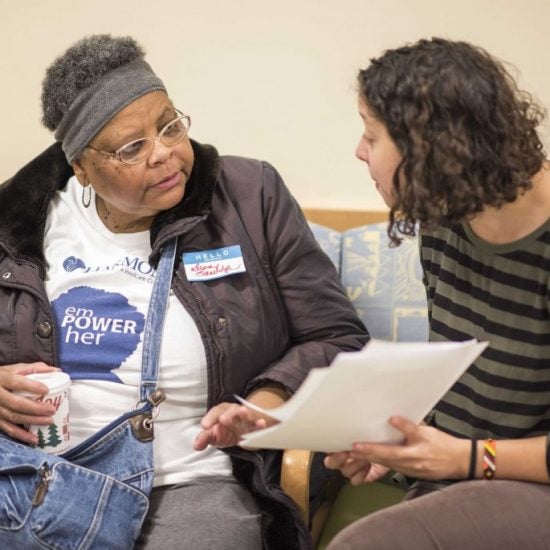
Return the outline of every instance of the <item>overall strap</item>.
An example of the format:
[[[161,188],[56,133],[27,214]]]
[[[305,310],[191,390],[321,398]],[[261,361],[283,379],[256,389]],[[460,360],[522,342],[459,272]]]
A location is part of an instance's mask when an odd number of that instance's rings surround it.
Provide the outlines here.
[[[164,319],[168,303],[177,243],[177,237],[166,243],[163,247],[156,273],[147,315],[144,332],[140,393],[140,402],[146,402],[151,394],[156,388],[158,377],[158,367]]]

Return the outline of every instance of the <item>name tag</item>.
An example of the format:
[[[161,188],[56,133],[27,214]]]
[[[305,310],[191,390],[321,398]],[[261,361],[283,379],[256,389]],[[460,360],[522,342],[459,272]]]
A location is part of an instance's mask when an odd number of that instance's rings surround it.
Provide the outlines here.
[[[189,281],[203,281],[215,279],[239,273],[246,272],[246,268],[244,262],[240,245],[231,246],[204,251],[185,253],[182,255],[186,275]]]

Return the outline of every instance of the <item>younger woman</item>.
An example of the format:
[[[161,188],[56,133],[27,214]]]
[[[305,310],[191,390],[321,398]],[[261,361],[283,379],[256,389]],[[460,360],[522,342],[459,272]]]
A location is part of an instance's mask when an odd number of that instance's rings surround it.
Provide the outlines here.
[[[329,549],[456,549],[549,548],[550,524],[545,517],[550,505],[547,436],[550,426],[550,170],[536,129],[543,116],[527,94],[520,92],[502,64],[481,49],[463,42],[433,39],[386,52],[359,73],[359,112],[365,128],[355,155],[364,162],[391,211],[388,232],[395,243],[420,225],[420,254],[426,281],[431,341],[476,339],[490,342],[488,348],[448,392],[420,427],[405,418],[393,417],[389,422],[403,433],[402,445],[387,445],[358,441],[351,452],[334,454],[326,458],[326,466],[339,469],[355,484],[376,480],[390,468],[415,479],[404,502],[352,524],[335,538]]]

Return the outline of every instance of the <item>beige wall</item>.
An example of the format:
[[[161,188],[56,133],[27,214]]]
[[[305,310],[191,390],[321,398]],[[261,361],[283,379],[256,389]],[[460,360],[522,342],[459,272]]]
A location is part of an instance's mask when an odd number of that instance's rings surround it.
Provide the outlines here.
[[[8,178],[14,171],[53,141],[51,135],[40,126],[40,85],[46,66],[71,43],[86,34],[101,32],[135,35],[148,52],[147,58],[166,83],[177,106],[193,117],[192,138],[215,144],[222,153],[245,155],[269,160],[279,169],[293,193],[304,207],[384,209],[365,169],[352,155],[361,129],[356,112],[354,82],[356,71],[384,49],[434,35],[475,42],[518,68],[521,85],[529,90],[544,104],[550,107],[550,72],[547,65],[550,52],[550,0],[463,0],[456,2],[437,0],[147,0],[0,0],[0,73],[3,79],[0,88],[0,182]]]

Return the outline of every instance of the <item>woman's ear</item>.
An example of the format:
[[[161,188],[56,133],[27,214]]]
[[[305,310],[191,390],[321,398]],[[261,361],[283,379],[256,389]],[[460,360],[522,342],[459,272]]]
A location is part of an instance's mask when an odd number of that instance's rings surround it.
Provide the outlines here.
[[[88,179],[87,175],[86,170],[82,161],[82,156],[79,156],[73,161],[71,165],[73,169],[75,175],[80,184],[84,187],[88,184]]]

